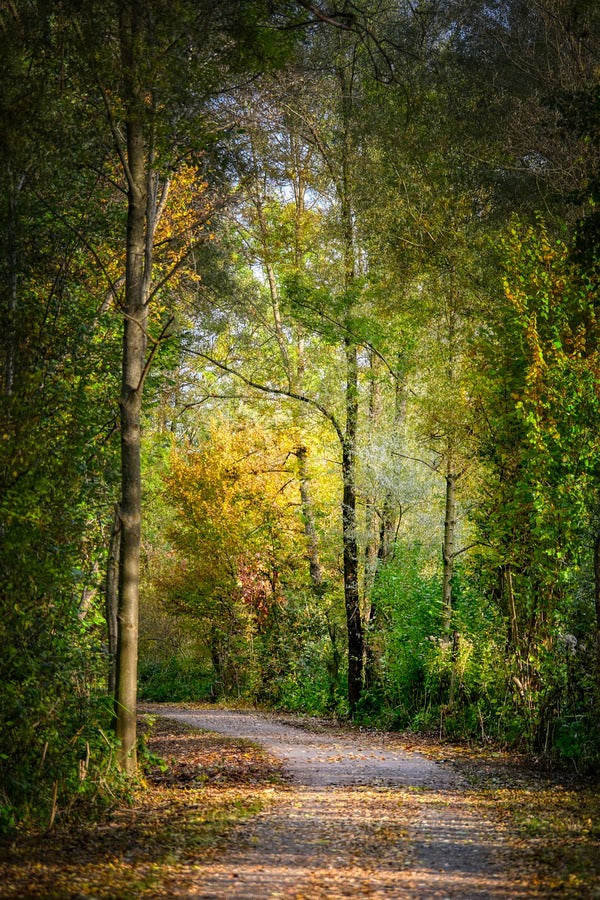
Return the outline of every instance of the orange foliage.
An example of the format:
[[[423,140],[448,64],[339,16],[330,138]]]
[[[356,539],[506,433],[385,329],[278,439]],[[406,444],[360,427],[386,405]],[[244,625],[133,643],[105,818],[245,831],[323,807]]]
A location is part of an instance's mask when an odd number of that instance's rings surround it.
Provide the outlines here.
[[[289,460],[291,450],[254,424],[236,429],[220,421],[212,424],[209,437],[201,446],[172,452],[167,483],[168,499],[176,511],[175,525],[169,534],[175,550],[163,583],[179,608],[188,609],[199,604],[240,602],[259,625],[264,622],[273,606],[283,602],[283,584],[293,576],[302,559],[302,534],[298,511],[297,487]]]
[[[198,171],[194,166],[184,165],[173,176],[170,184],[167,203],[156,229],[154,244],[157,262],[163,271],[167,272],[179,266],[189,253],[190,246],[199,241],[211,240],[215,237],[210,230],[211,202],[207,193],[208,183],[199,178]],[[190,265],[186,271],[186,276],[199,280],[199,276]]]

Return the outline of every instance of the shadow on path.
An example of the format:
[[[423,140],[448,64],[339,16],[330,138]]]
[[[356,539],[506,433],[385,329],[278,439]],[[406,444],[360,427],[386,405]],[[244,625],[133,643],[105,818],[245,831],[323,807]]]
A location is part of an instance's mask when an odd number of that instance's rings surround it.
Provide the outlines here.
[[[173,895],[203,898],[358,898],[519,898],[539,896],[511,870],[510,859],[500,825],[484,819],[469,799],[466,783],[448,767],[393,746],[393,740],[385,734],[317,733],[277,721],[272,715],[224,710],[186,710],[157,707],[160,714],[196,727],[255,741],[284,762],[293,790],[279,794],[273,806],[236,831],[234,843],[218,862],[196,867],[188,885],[173,885]]]

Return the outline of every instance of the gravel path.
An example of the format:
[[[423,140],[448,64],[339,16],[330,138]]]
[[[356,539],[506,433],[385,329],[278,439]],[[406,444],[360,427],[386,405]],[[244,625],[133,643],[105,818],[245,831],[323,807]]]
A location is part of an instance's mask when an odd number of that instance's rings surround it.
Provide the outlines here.
[[[333,898],[481,898],[518,898],[538,895],[515,874],[499,824],[485,820],[470,800],[466,784],[447,766],[432,761],[419,754],[399,749],[393,735],[317,732],[293,726],[271,715],[223,710],[187,710],[159,707],[160,714],[200,728],[255,741],[284,762],[293,789],[280,793],[271,807],[240,828],[233,846],[217,861],[197,868],[192,882],[178,895],[205,898]]]

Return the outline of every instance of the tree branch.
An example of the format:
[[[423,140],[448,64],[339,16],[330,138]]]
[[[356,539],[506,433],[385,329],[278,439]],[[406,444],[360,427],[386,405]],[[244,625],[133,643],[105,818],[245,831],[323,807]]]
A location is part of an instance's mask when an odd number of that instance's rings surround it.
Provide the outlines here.
[[[453,559],[466,552],[476,546],[481,546],[483,542],[479,541],[475,541],[457,551],[456,551],[451,555]]]
[[[173,322],[175,317],[171,316],[161,330],[158,338],[148,338],[154,343],[147,359],[140,377],[140,380],[136,390],[140,391],[143,386],[146,377],[161,343],[167,336],[167,331]]]
[[[297,0],[298,3],[309,12],[318,20],[326,24],[328,24],[345,31],[353,31],[357,30],[353,26],[340,21],[339,18],[334,18],[320,9],[308,0]],[[350,18],[354,19],[353,14]]]
[[[433,471],[439,474],[439,467],[441,459],[436,464],[432,464],[420,458],[415,457],[403,454],[396,451],[391,451],[393,456],[413,461],[416,461],[424,465]]]
[[[99,254],[80,229],[59,212],[41,196],[38,196],[38,200],[42,204],[77,237],[91,254],[101,270],[109,286],[109,291],[116,302],[118,299],[118,279],[115,284],[111,278]]]
[[[289,389],[273,387],[259,383],[247,377],[238,371],[203,352],[184,347],[184,352],[198,357],[205,360],[219,369],[239,379],[246,385],[264,393],[276,396],[282,396],[302,402],[314,407],[329,421],[343,446],[344,440],[344,434],[334,414],[315,399]]]
[[[329,315],[322,310],[306,302],[300,303],[296,300],[296,305],[317,313],[320,317],[336,326],[348,338],[352,339],[357,346],[362,347],[370,351],[381,361],[392,376],[394,380],[398,380],[398,374],[392,367],[386,358],[370,341],[361,339],[349,326],[341,322],[334,317]],[[319,331],[316,328],[312,330]]]

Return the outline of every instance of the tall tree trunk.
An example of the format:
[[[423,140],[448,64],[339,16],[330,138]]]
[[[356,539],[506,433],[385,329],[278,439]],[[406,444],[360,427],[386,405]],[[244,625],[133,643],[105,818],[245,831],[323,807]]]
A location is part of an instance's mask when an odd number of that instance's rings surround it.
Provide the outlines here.
[[[146,307],[140,300],[140,279],[143,274],[145,203],[144,192],[130,191],[127,249],[126,317],[124,326],[122,387],[120,402],[121,424],[121,468],[122,492],[120,508],[121,526],[121,545],[119,575],[118,641],[116,698],[117,714],[116,733],[121,742],[119,761],[125,772],[132,772],[136,766],[135,744],[136,740],[135,718],[136,714],[141,517],[141,408],[143,369],[146,345]]]
[[[323,590],[323,574],[320,559],[318,537],[315,523],[314,510],[306,459],[307,453],[306,447],[302,446],[296,449],[296,456],[298,463],[298,472],[304,529],[308,545],[310,578],[313,591],[317,596],[321,595]]]
[[[363,686],[364,638],[360,604],[356,502],[356,460],[358,413],[358,376],[357,349],[353,342],[347,338],[346,343],[346,427],[342,452],[343,493],[342,514],[343,528],[344,595],[348,633],[348,697],[350,709],[354,710],[361,696]]]
[[[302,444],[296,451],[298,463],[298,472],[304,529],[308,544],[309,560],[309,569],[312,589],[316,596],[321,597],[325,589],[320,553],[319,539],[315,519],[312,487],[307,464],[307,448]],[[296,371],[290,379],[290,384],[296,391],[301,388],[305,368],[304,347],[303,337],[299,335],[297,345],[297,364]],[[300,433],[305,426],[302,408],[296,405],[293,412],[294,425]],[[335,643],[331,641],[335,652]]]
[[[347,323],[347,335],[344,342],[346,363],[346,384],[345,399],[346,423],[342,451],[343,496],[342,503],[344,581],[345,606],[348,634],[348,698],[350,711],[355,709],[362,695],[364,666],[364,634],[360,603],[358,538],[357,529],[357,489],[356,485],[357,467],[358,413],[358,353],[355,339],[352,335],[350,308],[348,308]],[[342,140],[341,177],[338,188],[340,202],[344,263],[344,289],[349,302],[356,278],[356,265],[352,194],[352,143],[350,130],[353,112],[353,91],[354,61],[348,69],[340,68],[338,72],[340,91],[343,133]]]
[[[372,492],[367,495],[365,506],[365,525],[366,541],[364,553],[364,574],[363,593],[365,614],[367,617],[370,603],[370,597],[379,560],[378,552],[379,534],[378,519],[376,498]],[[370,376],[368,421],[369,435],[375,435],[379,432],[382,409],[382,403],[378,373],[377,358],[371,350],[369,357]]]
[[[378,565],[388,560],[392,554],[402,514],[402,508],[391,489],[388,489],[385,494],[382,505],[379,534]],[[407,399],[405,387],[406,381],[403,371],[402,353],[398,352],[397,370],[394,376],[395,380],[394,415],[394,431],[399,442],[406,415]]]
[[[379,513],[379,523],[375,496],[371,493],[367,496],[365,506],[365,524],[366,540],[364,556],[363,600],[365,631],[364,638],[365,650],[364,673],[364,686],[366,690],[372,689],[377,681],[377,661],[373,646],[374,631],[376,627],[377,615],[376,602],[373,596],[373,589],[377,571],[381,558],[379,552],[381,548],[380,536],[383,517],[383,508]],[[371,352],[370,357],[369,426],[370,435],[376,434],[380,423],[381,411],[381,399],[375,353]]]
[[[512,569],[510,563],[501,566],[499,573],[499,594],[502,601],[506,596],[506,607],[508,614],[507,650],[519,651],[519,626],[514,589]]]
[[[137,2],[121,5],[121,47],[127,103],[126,138],[128,197],[122,379],[120,402],[121,430],[121,497],[120,510],[121,530],[115,707],[116,711],[116,735],[120,743],[118,758],[121,769],[130,775],[137,768],[136,743],[137,668],[141,523],[141,406],[147,336],[146,288],[152,262],[147,256],[151,239],[147,217],[147,177],[144,132],[142,123],[143,107],[135,77],[139,18],[141,14]]]

